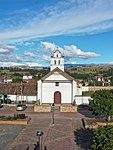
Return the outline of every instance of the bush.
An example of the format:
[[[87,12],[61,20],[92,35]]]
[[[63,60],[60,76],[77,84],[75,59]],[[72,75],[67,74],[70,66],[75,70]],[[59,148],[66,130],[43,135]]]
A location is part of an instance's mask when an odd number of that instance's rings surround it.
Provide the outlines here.
[[[104,127],[100,127],[94,130],[94,135],[92,145],[91,144],[92,150],[112,150],[113,148],[113,126],[102,126]]]
[[[25,114],[14,114],[14,118],[19,119],[25,119],[26,118]]]

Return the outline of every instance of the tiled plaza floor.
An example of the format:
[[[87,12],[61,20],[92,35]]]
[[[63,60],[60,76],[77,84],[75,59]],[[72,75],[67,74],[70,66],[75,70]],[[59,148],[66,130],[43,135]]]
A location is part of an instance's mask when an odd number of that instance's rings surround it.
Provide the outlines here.
[[[41,150],[82,150],[82,148],[78,145],[76,144],[75,139],[74,131],[76,131],[76,129],[80,129],[83,128],[81,120],[84,116],[83,114],[79,113],[58,113],[60,112],[55,113],[54,118],[54,124],[52,124],[52,113],[36,113],[31,109],[27,109],[24,113],[31,118],[31,122],[25,127],[15,139],[13,143],[9,146],[8,150],[39,150],[36,148],[37,146],[38,137],[36,135],[37,131],[40,130],[44,133],[41,138]]]

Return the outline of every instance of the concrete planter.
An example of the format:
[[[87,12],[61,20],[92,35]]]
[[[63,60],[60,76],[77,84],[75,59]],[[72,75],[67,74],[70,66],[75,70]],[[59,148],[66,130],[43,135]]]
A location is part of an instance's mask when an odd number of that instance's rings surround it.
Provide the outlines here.
[[[51,112],[51,106],[47,105],[35,105],[34,108],[34,112]]]
[[[113,125],[113,122],[107,122],[99,121],[93,118],[86,118],[88,119],[84,119],[84,122],[85,128],[88,128],[92,129],[96,128],[100,126]],[[92,123],[87,123],[91,121]],[[95,122],[93,122],[93,121],[94,121]]]
[[[106,126],[108,124],[105,122],[96,122],[98,126]]]
[[[97,122],[98,126],[104,126],[109,125],[113,125],[113,122]]]
[[[60,112],[77,112],[77,106],[61,106],[60,108]]]
[[[29,118],[25,119],[21,119],[15,120],[0,120],[0,124],[10,124],[21,125],[25,125],[29,124],[29,123],[31,119]]]

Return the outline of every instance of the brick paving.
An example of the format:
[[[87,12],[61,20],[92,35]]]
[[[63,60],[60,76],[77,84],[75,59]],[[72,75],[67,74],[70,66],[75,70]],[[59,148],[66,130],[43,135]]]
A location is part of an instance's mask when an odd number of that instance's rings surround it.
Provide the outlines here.
[[[9,150],[39,150],[37,149],[36,149],[38,138],[35,133],[39,130],[43,131],[44,133],[41,138],[41,142],[42,148],[41,150],[82,150],[82,149],[79,144],[75,142],[75,138],[74,131],[76,131],[76,129],[80,129],[83,128],[81,120],[81,118],[84,118],[84,115],[80,113],[61,113],[59,112],[55,113],[55,122],[53,126],[52,121],[52,114],[50,113],[39,113],[33,112],[33,109],[29,108],[31,109],[27,109],[23,112],[21,113],[24,113],[31,118],[30,124],[27,125],[15,139],[8,149]],[[46,146],[46,149],[43,148]]]
[[[13,116],[15,112],[16,113],[17,113],[16,110],[15,106],[11,106],[9,107],[8,105],[4,105],[1,109],[0,107],[0,116],[10,116],[8,115]]]
[[[0,125],[0,150],[8,150],[8,147],[14,140],[23,129],[24,128],[26,127],[22,125]]]

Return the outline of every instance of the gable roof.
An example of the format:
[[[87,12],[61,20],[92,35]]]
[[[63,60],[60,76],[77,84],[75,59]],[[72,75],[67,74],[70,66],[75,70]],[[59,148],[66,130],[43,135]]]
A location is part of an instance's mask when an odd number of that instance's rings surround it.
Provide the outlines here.
[[[61,53],[58,49],[57,50],[56,49],[54,53],[58,52]]]
[[[65,72],[64,72],[60,69],[57,67],[51,71],[50,72],[40,79],[40,80],[44,80],[54,73],[54,72],[58,72],[63,76],[69,80],[73,80],[77,82],[79,85],[79,82],[74,78]]]

